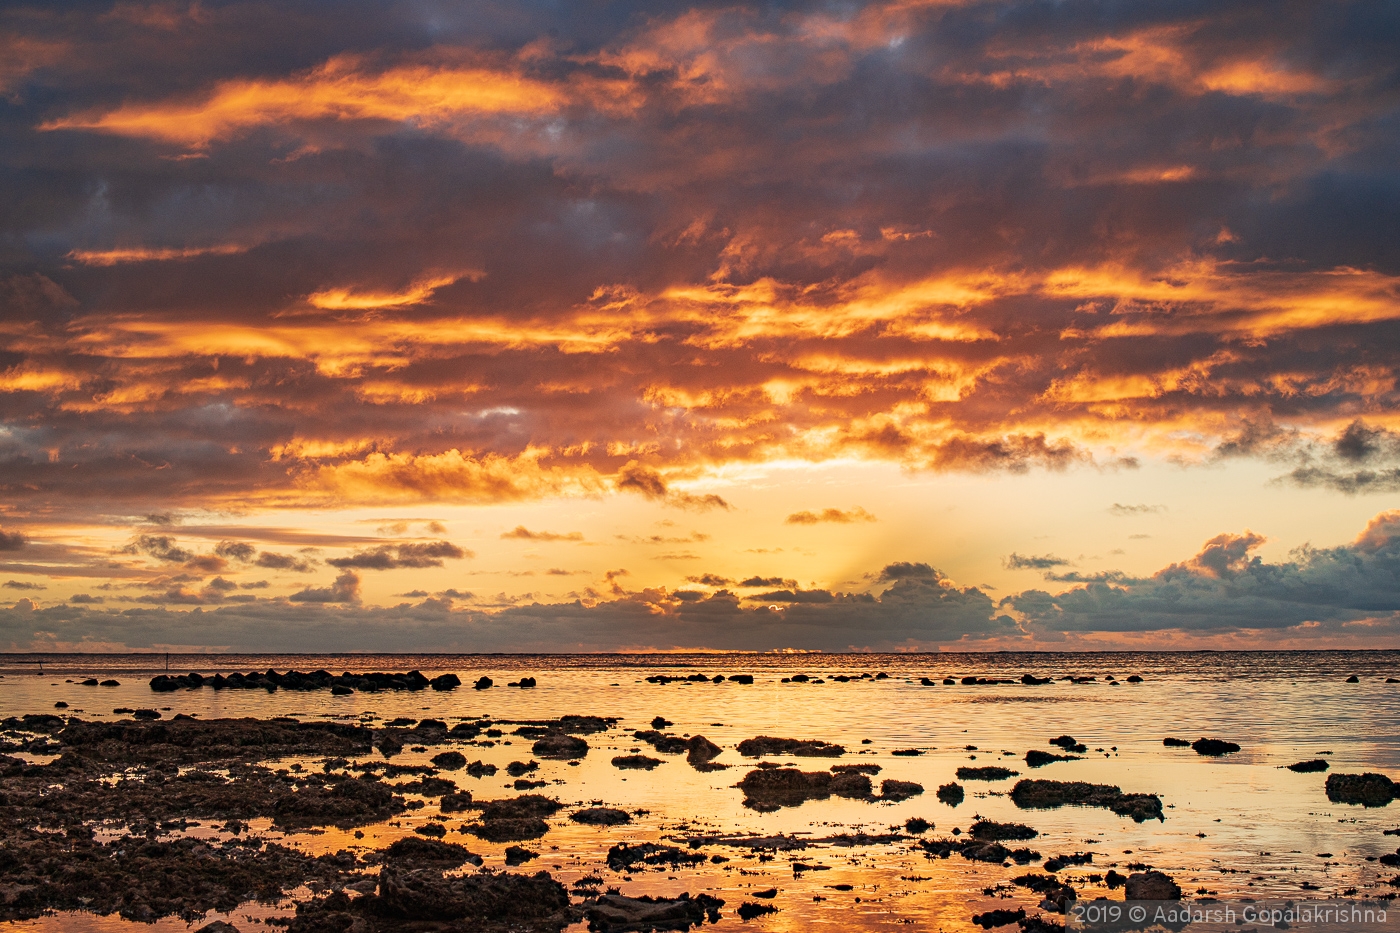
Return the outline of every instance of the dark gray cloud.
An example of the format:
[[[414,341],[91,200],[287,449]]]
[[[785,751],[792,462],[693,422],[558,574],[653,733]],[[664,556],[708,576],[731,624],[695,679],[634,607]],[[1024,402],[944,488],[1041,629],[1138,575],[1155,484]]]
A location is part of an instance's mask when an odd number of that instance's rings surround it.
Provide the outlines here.
[[[1071,564],[1069,560],[1051,554],[1036,556],[1025,556],[1014,552],[1004,559],[1003,564],[1006,568],[1012,570],[1029,569],[1046,570]]]
[[[1028,591],[1005,599],[1000,608],[1020,613],[1029,625],[1051,631],[1138,632],[1172,630],[1193,631],[1290,628],[1305,623],[1357,623],[1400,614],[1400,511],[1378,515],[1353,544],[1325,549],[1301,548],[1286,562],[1271,564],[1253,553],[1265,540],[1255,533],[1223,534],[1211,539],[1193,559],[1174,564],[1145,579],[1107,579],[1075,587],[1055,597],[1042,591]]]
[[[441,567],[444,559],[462,559],[474,556],[471,552],[447,541],[436,541],[424,543],[410,543],[395,545],[384,545],[370,550],[357,552],[348,557],[327,559],[326,563],[334,567],[381,570],[412,568]]]

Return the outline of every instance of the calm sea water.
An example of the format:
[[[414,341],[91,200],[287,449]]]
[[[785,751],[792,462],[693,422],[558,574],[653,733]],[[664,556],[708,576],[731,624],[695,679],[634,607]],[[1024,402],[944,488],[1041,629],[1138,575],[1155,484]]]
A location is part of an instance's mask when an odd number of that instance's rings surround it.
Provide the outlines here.
[[[1034,906],[1037,897],[1006,882],[1027,870],[926,858],[908,843],[856,848],[814,848],[765,860],[736,849],[729,864],[620,877],[603,866],[608,847],[624,839],[662,841],[692,832],[795,833],[884,832],[916,815],[933,823],[932,838],[969,827],[977,817],[1031,824],[1042,834],[1029,845],[1046,855],[1092,850],[1094,864],[1061,872],[1087,896],[1108,892],[1086,876],[1140,862],[1170,873],[1186,891],[1260,898],[1384,893],[1394,872],[1365,859],[1396,850],[1396,839],[1381,832],[1400,825],[1400,803],[1374,810],[1328,803],[1322,774],[1294,774],[1283,765],[1325,756],[1335,772],[1379,771],[1400,778],[1400,683],[1400,652],[1211,652],[1187,653],[580,655],[171,655],[170,671],[316,670],[456,672],[467,685],[457,691],[336,696],[325,693],[196,690],[154,695],[147,680],[167,667],[165,655],[0,655],[0,715],[50,711],[59,700],[84,719],[115,718],[116,707],[154,707],[206,717],[294,715],[304,719],[384,720],[399,717],[538,719],[574,713],[621,717],[621,727],[587,739],[594,748],[580,765],[543,761],[537,776],[565,804],[602,803],[644,813],[630,826],[596,830],[556,819],[529,869],[546,868],[566,883],[593,872],[630,894],[714,893],[730,903],[720,927],[771,930],[972,929],[971,914],[996,907]],[[850,749],[842,761],[880,764],[882,777],[920,782],[928,792],[898,804],[829,799],[762,815],[745,808],[735,784],[753,764],[733,751],[738,741],[758,735],[828,740]],[[1086,781],[1163,795],[1168,819],[1139,825],[1101,809],[1018,810],[1005,794],[1018,778],[988,783],[962,781],[969,795],[957,808],[940,803],[932,793],[962,766],[995,763],[1018,770],[1023,777]],[[729,770],[700,774],[675,755],[652,772],[618,771],[610,758],[642,746],[630,736],[660,714],[675,723],[670,732],[704,735],[724,748]],[[355,838],[338,831],[293,834],[285,840],[313,852],[384,846],[437,812],[431,805]],[[501,744],[462,750],[503,769],[492,779],[445,773],[480,798],[514,795],[504,765],[530,758],[529,742],[507,735]],[[1094,683],[1035,686],[921,686],[919,678],[1023,675],[1097,677]],[[1086,759],[1028,770],[1023,754],[1066,732],[1090,747]],[[1161,745],[1164,736],[1224,738],[1242,745],[1240,753],[1213,760]],[[7,926],[13,929],[130,929],[120,920],[69,915]],[[743,925],[733,911],[752,891],[778,887],[778,913]],[[650,684],[649,674],[754,674],[755,684]],[[495,867],[501,867],[503,846],[453,834]],[[838,683],[831,675],[887,672],[885,680]],[[269,910],[251,905],[230,918],[244,927]],[[74,683],[90,676],[119,679],[121,687],[91,688]],[[538,688],[523,691],[502,686],[526,674],[538,678]],[[797,672],[823,678],[823,684],[781,683]],[[792,860],[829,866],[795,877]],[[484,674],[499,686],[476,692],[468,685]],[[830,759],[795,759],[806,770],[824,769]],[[441,749],[396,757],[417,764]],[[920,757],[892,757],[893,749],[923,749]],[[184,929],[184,923],[166,920],[159,929]]]

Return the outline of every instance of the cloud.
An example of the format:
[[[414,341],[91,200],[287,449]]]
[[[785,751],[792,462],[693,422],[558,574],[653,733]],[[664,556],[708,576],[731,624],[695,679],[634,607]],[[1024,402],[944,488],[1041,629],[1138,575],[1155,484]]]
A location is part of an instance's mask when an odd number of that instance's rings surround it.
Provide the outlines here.
[[[1114,503],[1107,511],[1112,515],[1120,517],[1127,517],[1143,515],[1158,514],[1166,511],[1166,506],[1162,505],[1138,504],[1128,504]]]
[[[256,549],[251,545],[243,542],[221,541],[214,547],[214,555],[242,562],[248,562],[254,559]]]
[[[355,603],[359,601],[360,577],[349,569],[338,575],[331,586],[323,588],[306,588],[289,597],[290,601],[296,603]]]
[[[26,542],[26,538],[22,534],[15,532],[6,532],[0,529],[0,551],[17,551],[23,548]]]
[[[194,553],[178,546],[173,537],[165,535],[141,535],[123,549],[122,553],[133,554],[143,554],[165,562],[184,563],[195,558]]]
[[[1351,422],[1328,443],[1307,445],[1293,453],[1301,464],[1282,478],[1297,486],[1327,488],[1349,495],[1400,491],[1400,435],[1385,428],[1371,426],[1358,418]]]
[[[714,509],[728,510],[732,507],[721,497],[715,494],[698,495],[670,490],[659,472],[630,460],[618,471],[615,486],[618,491],[638,493],[648,499],[661,501],[668,505],[689,510],[704,511]]]
[[[827,522],[845,524],[860,522],[877,522],[877,518],[862,508],[857,507],[848,511],[844,511],[834,508],[826,508],[820,512],[802,511],[789,515],[784,521],[788,524],[810,525]]]
[[[708,573],[695,576],[690,576],[685,578],[687,582],[714,587],[732,585],[734,581],[719,575]],[[781,581],[769,584],[764,583],[744,584],[749,585],[763,586],[766,585],[778,586],[782,585]]]
[[[104,597],[95,597],[88,594],[80,594],[73,595],[69,598],[69,602],[76,605],[85,605],[100,604],[104,602]]]
[[[507,540],[513,539],[520,540],[553,542],[554,541],[583,541],[583,536],[580,532],[558,533],[545,531],[533,532],[521,525],[511,531],[502,533],[500,537]]]
[[[462,559],[474,556],[471,552],[447,541],[436,541],[425,543],[411,543],[395,545],[384,545],[365,551],[358,552],[348,557],[327,559],[326,563],[333,567],[382,570],[406,568],[442,567],[444,559]]]
[[[796,581],[786,579],[778,577],[770,577],[752,576],[740,581],[737,585],[744,588],[756,588],[779,587],[796,588]],[[704,581],[691,581],[695,583]]]
[[[0,584],[3,588],[30,591],[39,591],[47,589],[45,585],[27,581],[8,580],[4,584]]]
[[[1207,540],[1196,555],[1140,579],[1109,572],[1087,576],[1058,595],[1033,588],[994,602],[981,588],[957,585],[926,562],[895,562],[868,576],[878,583],[869,593],[786,586],[743,598],[728,590],[625,589],[619,570],[608,573],[609,591],[549,604],[496,599],[484,604],[457,590],[403,594],[422,603],[380,607],[361,603],[359,575],[347,569],[328,587],[306,589],[286,599],[233,596],[230,582],[217,580],[199,592],[172,581],[144,600],[190,609],[140,608],[117,610],[70,602],[42,608],[27,599],[0,611],[0,644],[19,651],[36,644],[35,630],[66,644],[105,642],[144,648],[170,643],[187,644],[193,631],[208,644],[239,650],[315,650],[330,642],[351,650],[608,651],[642,647],[759,650],[790,648],[830,650],[1054,645],[1093,648],[1142,643],[1139,636],[1191,639],[1226,638],[1233,644],[1358,644],[1400,637],[1400,511],[1380,513],[1351,543],[1331,548],[1300,547],[1285,561],[1268,563],[1256,553],[1264,539],[1254,532],[1224,533]]]
[[[1002,608],[1021,613],[1027,624],[1057,631],[1131,632],[1135,631],[1281,629],[1308,623],[1359,623],[1373,619],[1400,618],[1400,586],[1395,571],[1400,565],[1400,512],[1385,512],[1375,517],[1352,544],[1327,549],[1299,548],[1291,560],[1271,565],[1253,553],[1266,539],[1252,532],[1216,535],[1190,560],[1169,566],[1146,579],[1106,579],[1075,587],[1055,597],[1041,591],[1028,591],[1003,600]]]
[[[1003,566],[1010,570],[1034,569],[1045,570],[1056,567],[1069,565],[1071,561],[1050,554],[1039,556],[1024,556],[1014,552],[1003,561]]]
[[[291,570],[297,572],[308,572],[313,569],[313,562],[308,560],[273,552],[263,551],[258,554],[255,566],[276,570]]]

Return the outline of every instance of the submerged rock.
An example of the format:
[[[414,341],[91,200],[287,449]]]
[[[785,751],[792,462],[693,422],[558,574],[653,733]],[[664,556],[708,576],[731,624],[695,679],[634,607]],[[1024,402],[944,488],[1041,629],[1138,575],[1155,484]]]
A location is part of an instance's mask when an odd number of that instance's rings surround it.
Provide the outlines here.
[[[1164,820],[1161,799],[1154,794],[1124,794],[1118,786],[1090,784],[1083,782],[1065,782],[1041,780],[1021,780],[1012,788],[1011,797],[1014,804],[1023,809],[1045,809],[1068,805],[1104,807],[1119,815],[1127,816],[1140,823],[1153,818]]]
[[[758,757],[787,754],[799,757],[841,757],[846,751],[843,746],[819,740],[802,740],[764,736],[760,736],[741,741],[736,748],[744,757]]]

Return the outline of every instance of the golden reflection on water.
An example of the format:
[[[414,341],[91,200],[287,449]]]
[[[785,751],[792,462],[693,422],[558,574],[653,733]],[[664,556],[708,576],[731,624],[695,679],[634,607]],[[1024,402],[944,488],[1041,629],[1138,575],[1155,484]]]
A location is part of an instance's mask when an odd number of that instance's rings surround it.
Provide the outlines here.
[[[1400,694],[1376,675],[1352,685],[1327,670],[1234,677],[1202,676],[1199,670],[1158,671],[1140,685],[1109,686],[1101,675],[1134,673],[1118,659],[1061,663],[1096,667],[1097,683],[1038,686],[921,686],[918,678],[968,670],[956,659],[847,657],[791,660],[781,667],[754,668],[743,658],[709,659],[708,673],[756,672],[756,684],[648,684],[646,668],[535,665],[536,689],[341,696],[201,690],[153,695],[142,677],[126,676],[121,688],[84,688],[49,677],[7,675],[0,683],[0,713],[50,710],[61,698],[94,718],[117,706],[158,706],[203,717],[290,715],[356,720],[362,717],[541,719],[572,713],[621,717],[619,728],[586,737],[593,749],[579,765],[539,759],[540,791],[566,803],[542,839],[520,843],[541,855],[518,871],[547,870],[566,885],[593,873],[628,894],[711,893],[727,901],[720,927],[740,928],[735,909],[757,891],[776,886],[779,912],[741,925],[767,931],[898,929],[972,931],[971,914],[998,907],[1036,909],[1037,896],[1009,884],[1011,877],[1040,869],[928,858],[909,842],[848,848],[822,846],[774,855],[712,845],[700,850],[730,862],[622,875],[605,868],[605,852],[616,842],[656,841],[685,847],[688,835],[881,833],[919,816],[933,823],[931,839],[968,828],[978,818],[1032,824],[1041,834],[1027,845],[1045,855],[1094,852],[1094,863],[1060,871],[1084,896],[1122,897],[1086,878],[1141,862],[1171,874],[1186,892],[1229,897],[1325,897],[1357,888],[1362,896],[1394,890],[1380,882],[1396,873],[1364,859],[1396,849],[1380,831],[1397,825],[1389,811],[1332,805],[1323,794],[1324,774],[1295,774],[1282,767],[1297,760],[1327,756],[1334,771],[1392,770],[1400,757]],[[836,741],[849,749],[842,761],[879,764],[884,777],[919,782],[926,794],[894,804],[834,798],[763,814],[745,808],[735,784],[753,764],[733,750],[740,740],[762,734]],[[1102,809],[1018,810],[1005,794],[1016,781],[966,782],[967,800],[951,808],[933,796],[961,765],[1003,764],[1029,777],[1117,784],[1125,791],[1161,793],[1167,821],[1136,824]],[[435,801],[354,835],[335,828],[283,835],[255,822],[254,831],[313,853],[380,849],[439,813]],[[466,756],[499,766],[492,778],[442,771],[479,800],[516,795],[505,765],[531,759],[530,741],[507,734],[495,744],[454,743]],[[704,735],[721,746],[728,770],[702,773],[631,738],[658,714],[676,723],[668,731]],[[1029,770],[1023,754],[1066,732],[1090,747],[1085,759]],[[1216,760],[1161,745],[1166,735],[1223,737],[1243,745],[1242,752]],[[798,670],[817,673],[825,669],[889,670],[889,680],[783,685],[780,677]],[[117,919],[67,916],[9,925],[13,930],[131,930]],[[571,823],[567,813],[597,802],[633,812],[632,825],[602,829]],[[472,814],[451,814],[446,837],[482,855],[488,868],[503,869],[505,847],[457,832]],[[652,772],[616,770],[609,759],[637,749],[665,760]],[[455,667],[445,658],[436,668],[507,682],[524,669]],[[1015,672],[1059,673],[1053,660],[1005,662]],[[442,746],[395,756],[395,764],[425,764]],[[835,760],[770,758],[821,771]],[[267,914],[272,909],[244,904],[230,921]],[[320,769],[319,759],[286,760],[271,766]],[[183,922],[166,920],[149,929],[185,929]],[[918,758],[891,755],[903,747],[923,750]],[[793,862],[826,866],[794,873]]]

